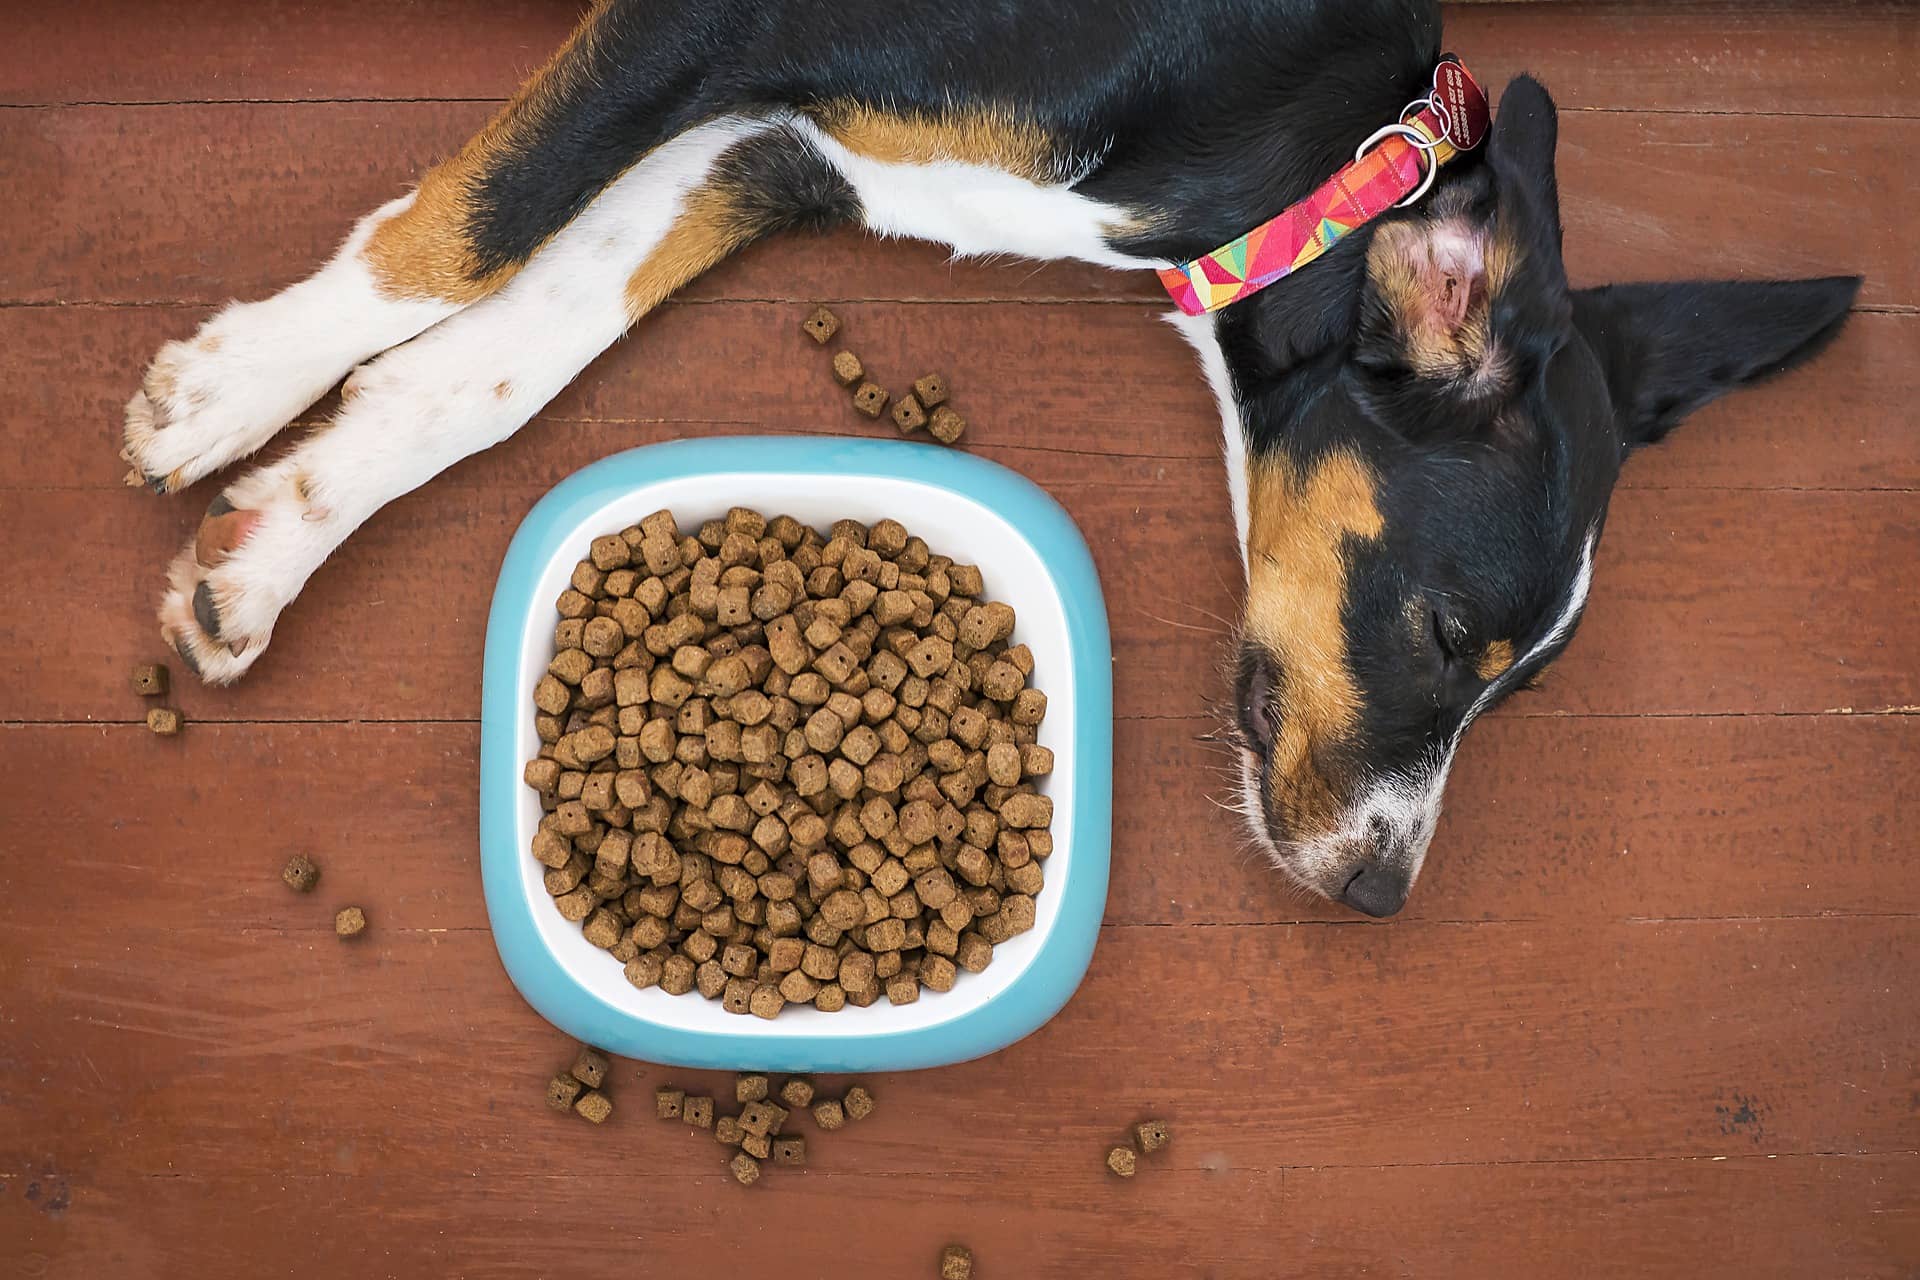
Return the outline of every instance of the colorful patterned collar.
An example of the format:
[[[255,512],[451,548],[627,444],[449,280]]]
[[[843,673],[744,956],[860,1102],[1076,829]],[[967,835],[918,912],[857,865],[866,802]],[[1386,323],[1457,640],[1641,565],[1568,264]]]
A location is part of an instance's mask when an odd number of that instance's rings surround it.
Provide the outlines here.
[[[1202,257],[1158,271],[1159,278],[1182,310],[1191,316],[1217,310],[1254,293],[1316,260],[1341,238],[1397,206],[1416,202],[1431,187],[1439,168],[1460,153],[1477,147],[1485,137],[1491,118],[1485,94],[1461,62],[1449,55],[1438,64],[1430,94],[1408,105],[1396,123],[1385,126],[1362,144],[1353,160],[1309,196],[1248,233]]]

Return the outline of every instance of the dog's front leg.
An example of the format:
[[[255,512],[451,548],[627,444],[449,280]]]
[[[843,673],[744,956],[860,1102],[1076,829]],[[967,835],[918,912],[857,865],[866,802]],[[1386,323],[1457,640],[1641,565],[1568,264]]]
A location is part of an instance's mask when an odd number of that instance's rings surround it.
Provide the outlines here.
[[[194,538],[174,561],[160,613],[164,637],[207,682],[226,683],[239,677],[261,656],[279,615],[329,553],[380,506],[427,481],[450,464],[510,436],[648,308],[738,244],[740,234],[711,178],[717,158],[767,131],[763,123],[731,117],[689,131],[661,146],[614,183],[504,287],[353,373],[334,419],[278,462],[239,478],[216,499]]]

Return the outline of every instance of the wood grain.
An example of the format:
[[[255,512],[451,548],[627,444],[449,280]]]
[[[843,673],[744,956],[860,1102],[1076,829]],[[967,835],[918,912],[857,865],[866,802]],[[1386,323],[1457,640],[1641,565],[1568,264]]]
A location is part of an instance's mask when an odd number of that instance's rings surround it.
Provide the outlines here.
[[[1920,1020],[1906,979],[1920,959],[1920,855],[1908,799],[1920,725],[1919,509],[1920,273],[1908,244],[1915,142],[1916,22],[1903,3],[1559,3],[1450,7],[1448,39],[1491,85],[1531,68],[1559,95],[1569,260],[1577,280],[1866,271],[1865,311],[1818,365],[1717,406],[1629,467],[1615,502],[1586,627],[1545,685],[1485,719],[1462,747],[1435,849],[1406,915],[1383,927],[1297,899],[1239,841],[1205,731],[1237,575],[1212,406],[1152,279],[1071,266],[949,264],[935,248],[842,235],[768,243],[723,266],[606,355],[530,429],[383,512],[320,572],[243,688],[175,691],[189,728],[170,742],[146,734],[127,668],[158,653],[151,611],[162,568],[217,486],[169,502],[119,487],[120,408],[153,350],[232,296],[257,297],[309,271],[352,223],[460,141],[574,20],[575,0],[69,2],[10,13],[0,64],[0,549],[0,973],[0,1257],[28,1276],[687,1274],[919,1277],[949,1238],[973,1244],[984,1280],[1399,1276],[1908,1277],[1920,1269]],[[872,1079],[882,1110],[748,1194],[726,1182],[712,1141],[645,1116],[660,1069],[617,1064],[615,1119],[602,1131],[545,1112],[536,1091],[572,1048],[511,990],[484,925],[475,854],[478,655],[494,567],[526,508],[561,476],[622,447],[685,436],[860,430],[792,326],[814,298],[841,299],[851,344],[892,384],[940,366],[974,424],[973,447],[1055,492],[1094,545],[1117,638],[1116,829],[1107,923],[1086,984],[1056,1021],[1002,1055],[934,1072]],[[1098,1164],[1128,1122],[1166,1116],[1176,1143],[1128,1184]],[[312,897],[287,891],[275,871],[297,849],[325,867]],[[348,901],[368,908],[372,930],[349,948],[327,926]]]
[[[502,98],[564,38],[583,7],[577,0],[506,0],[486,6],[484,22],[460,0],[337,0],[324,6],[267,0],[249,6],[247,21],[228,22],[220,0],[155,7],[118,0],[79,0],[64,5],[26,7],[15,18],[12,37],[35,56],[11,62],[0,85],[0,104],[338,99]],[[1728,2],[1650,6],[1634,3],[1450,4],[1445,7],[1446,39],[1493,91],[1521,69],[1543,76],[1564,109],[1622,109],[1892,116],[1914,115],[1914,32],[1909,8],[1895,0],[1868,3]]]
[[[223,106],[78,107],[0,112],[0,196],[20,208],[24,233],[0,242],[0,302],[218,302],[270,292],[309,272],[343,238],[355,219],[403,190],[487,118],[485,103],[342,103]],[[1620,112],[1571,113],[1563,123],[1559,164],[1570,272],[1579,285],[1628,278],[1866,274],[1862,305],[1920,306],[1920,272],[1902,231],[1917,194],[1914,171],[1882,160],[1920,147],[1920,120]],[[690,298],[1122,298],[1167,304],[1153,276],[1070,265],[948,263],[943,252],[925,244],[879,245],[848,230],[818,239],[790,237],[717,269],[687,291]]]
[[[1479,727],[1464,748],[1449,789],[1447,812],[1405,919],[1430,921],[1699,919],[1920,913],[1901,807],[1916,727],[1911,717],[1527,718],[1498,714]],[[73,900],[73,877],[103,887],[178,931],[309,930],[326,926],[310,901],[286,891],[276,873],[292,852],[312,853],[325,867],[326,894],[378,898],[383,930],[485,929],[487,918],[470,876],[477,852],[477,728],[469,724],[193,724],[179,741],[156,741],[140,726],[16,726],[0,728],[0,777],[44,776],[14,807],[14,821],[43,835],[41,857],[68,875],[12,877],[0,906],[0,929],[60,917]],[[1244,844],[1235,820],[1213,801],[1226,796],[1225,755],[1197,741],[1207,720],[1123,720],[1117,728],[1113,874],[1106,916],[1110,924],[1200,925],[1352,920],[1343,910],[1297,898]],[[302,823],[291,829],[278,795],[299,779]],[[216,815],[220,839],[208,842],[206,814]],[[103,803],[102,779],[117,779]]]
[[[241,1177],[141,1177],[110,1169],[88,1181],[34,1166],[10,1181],[40,1187],[40,1202],[66,1191],[68,1207],[51,1213],[13,1195],[0,1200],[0,1233],[13,1226],[21,1261],[52,1280],[89,1280],[100,1275],[244,1274],[265,1252],[299,1260],[308,1274],[455,1275],[483,1280],[551,1276],[579,1266],[581,1256],[639,1256],[647,1276],[697,1273],[722,1256],[742,1274],[776,1273],[794,1280],[929,1276],[943,1244],[969,1242],[980,1274],[1058,1280],[1119,1273],[1224,1280],[1387,1275],[1452,1280],[1512,1275],[1588,1274],[1595,1259],[1634,1277],[1718,1280],[1835,1275],[1861,1280],[1905,1280],[1920,1263],[1920,1159],[1908,1154],[1465,1166],[1287,1169],[1149,1167],[1130,1184],[1080,1173],[1061,1182],[1057,1201],[1011,1168],[979,1181],[938,1174],[784,1173],[746,1194],[713,1172],[651,1175],[644,1159],[599,1171],[588,1195],[567,1171],[507,1178],[481,1168],[435,1172],[330,1173],[275,1179],[275,1210],[250,1221],[233,1212],[259,1195],[259,1184]],[[701,1145],[689,1134],[572,1129],[566,1149],[611,1145],[656,1153]],[[887,1229],[848,1238],[852,1218],[884,1220]],[[339,1146],[336,1158],[357,1165],[356,1149]]]

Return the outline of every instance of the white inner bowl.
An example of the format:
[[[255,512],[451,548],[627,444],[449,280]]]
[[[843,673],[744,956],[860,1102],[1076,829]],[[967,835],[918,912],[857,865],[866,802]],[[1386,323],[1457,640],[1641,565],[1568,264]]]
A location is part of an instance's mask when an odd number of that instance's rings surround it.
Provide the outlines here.
[[[631,490],[581,521],[540,573],[523,639],[515,739],[521,763],[539,752],[531,693],[552,656],[556,601],[595,537],[615,533],[661,508],[671,509],[684,535],[738,504],[772,516],[785,513],[824,532],[837,519],[853,518],[869,524],[891,516],[927,542],[932,552],[981,567],[987,598],[1007,602],[1017,613],[1014,641],[1028,645],[1035,661],[1030,683],[1048,696],[1048,710],[1037,740],[1054,752],[1055,770],[1037,786],[1053,800],[1054,853],[1047,860],[1033,929],[995,947],[990,967],[978,974],[962,971],[952,991],[923,991],[916,1003],[895,1007],[883,997],[864,1010],[850,1005],[833,1014],[790,1004],[773,1022],[725,1012],[718,1000],[632,987],[620,962],[585,939],[579,926],[563,919],[541,881],[545,869],[528,851],[543,810],[531,789],[519,786],[515,812],[522,883],[542,940],[558,962],[599,999],[651,1022],[718,1036],[758,1037],[772,1032],[851,1038],[935,1027],[984,1006],[1024,974],[1055,925],[1072,869],[1075,815],[1073,734],[1076,690],[1061,592],[1037,550],[993,509],[963,494],[913,480],[873,477],[850,484],[835,476],[744,471],[665,480]]]

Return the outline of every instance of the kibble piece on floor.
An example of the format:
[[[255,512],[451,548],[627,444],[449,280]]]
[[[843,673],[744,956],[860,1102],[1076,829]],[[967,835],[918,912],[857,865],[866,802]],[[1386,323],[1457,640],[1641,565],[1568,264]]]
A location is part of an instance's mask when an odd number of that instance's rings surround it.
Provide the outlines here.
[[[717,1141],[727,1146],[739,1146],[745,1136],[745,1132],[736,1116],[719,1116],[714,1123],[714,1134]]]
[[[942,443],[951,445],[958,442],[964,434],[967,427],[966,420],[949,406],[942,405],[934,410],[929,421],[929,433]]]
[[[864,367],[858,356],[847,350],[841,350],[834,355],[832,367],[834,377],[843,386],[852,386],[862,381],[865,375]]]
[[[971,1280],[973,1264],[972,1252],[964,1245],[949,1244],[942,1249],[940,1268],[940,1280]]]
[[[1151,1154],[1167,1144],[1170,1138],[1170,1130],[1164,1121],[1150,1120],[1137,1124],[1134,1128],[1134,1136],[1141,1154]]]
[[[765,1074],[741,1074],[736,1078],[735,1089],[736,1102],[743,1104],[764,1101],[769,1094],[769,1079]]]
[[[558,1112],[565,1113],[571,1110],[583,1087],[581,1083],[568,1074],[561,1074],[552,1078],[547,1086],[546,1099],[548,1107]]]
[[[683,1100],[682,1111],[682,1118],[684,1122],[693,1127],[705,1129],[712,1126],[714,1118],[714,1100],[710,1097],[689,1096]]]
[[[1106,1158],[1106,1164],[1112,1172],[1122,1177],[1133,1177],[1136,1170],[1136,1157],[1131,1147],[1119,1146],[1111,1149]]]
[[[582,1046],[569,1072],[589,1088],[598,1088],[604,1081],[609,1066],[607,1058],[590,1047]]]
[[[146,715],[146,726],[155,734],[161,736],[173,736],[179,733],[183,723],[182,717],[178,711],[170,708],[152,708]]]
[[[605,1095],[596,1091],[587,1091],[575,1102],[574,1109],[580,1116],[595,1124],[604,1123],[611,1115],[613,1108],[611,1100]]]
[[[888,403],[889,395],[883,388],[873,382],[863,382],[853,396],[854,406],[861,413],[870,418],[878,418]]]
[[[854,1120],[862,1120],[871,1114],[874,1109],[875,1101],[871,1094],[860,1086],[855,1086],[846,1093],[843,1103],[843,1107],[848,1118]]]
[[[944,404],[948,397],[949,392],[942,376],[936,373],[931,373],[915,380],[913,386],[915,395],[921,404],[930,410]]]
[[[803,1166],[806,1161],[806,1145],[804,1137],[795,1135],[774,1138],[771,1145],[772,1157],[777,1164],[788,1166]]]
[[[742,1151],[760,1161],[770,1158],[772,1139],[767,1135],[744,1132],[740,1144]]]
[[[813,1083],[804,1077],[792,1077],[782,1087],[780,1095],[784,1103],[791,1109],[804,1109],[811,1104],[815,1091]]]
[[[896,426],[902,435],[909,434],[927,424],[927,417],[921,404],[913,394],[908,394],[894,404],[891,415]]]
[[[826,307],[817,307],[803,322],[802,328],[817,344],[824,345],[831,340],[839,330],[840,323],[836,315]]]
[[[685,1091],[662,1087],[656,1090],[656,1116],[661,1119],[671,1119],[680,1117],[685,1099]]]
[[[363,909],[357,907],[348,907],[337,912],[335,920],[336,935],[342,939],[357,936],[365,930],[367,922]]]
[[[834,1131],[843,1127],[846,1119],[845,1112],[839,1100],[827,1099],[815,1103],[812,1112],[817,1126],[824,1131]]]
[[[728,1166],[737,1182],[743,1185],[751,1185],[758,1180],[760,1173],[760,1166],[757,1160],[743,1151],[735,1154]]]
[[[296,854],[290,858],[283,869],[282,876],[283,881],[297,891],[302,893],[310,891],[317,882],[320,872],[316,864],[304,854]]]
[[[158,664],[142,664],[134,668],[131,677],[132,687],[137,694],[147,697],[164,696],[169,690],[169,670],[166,666]]]

